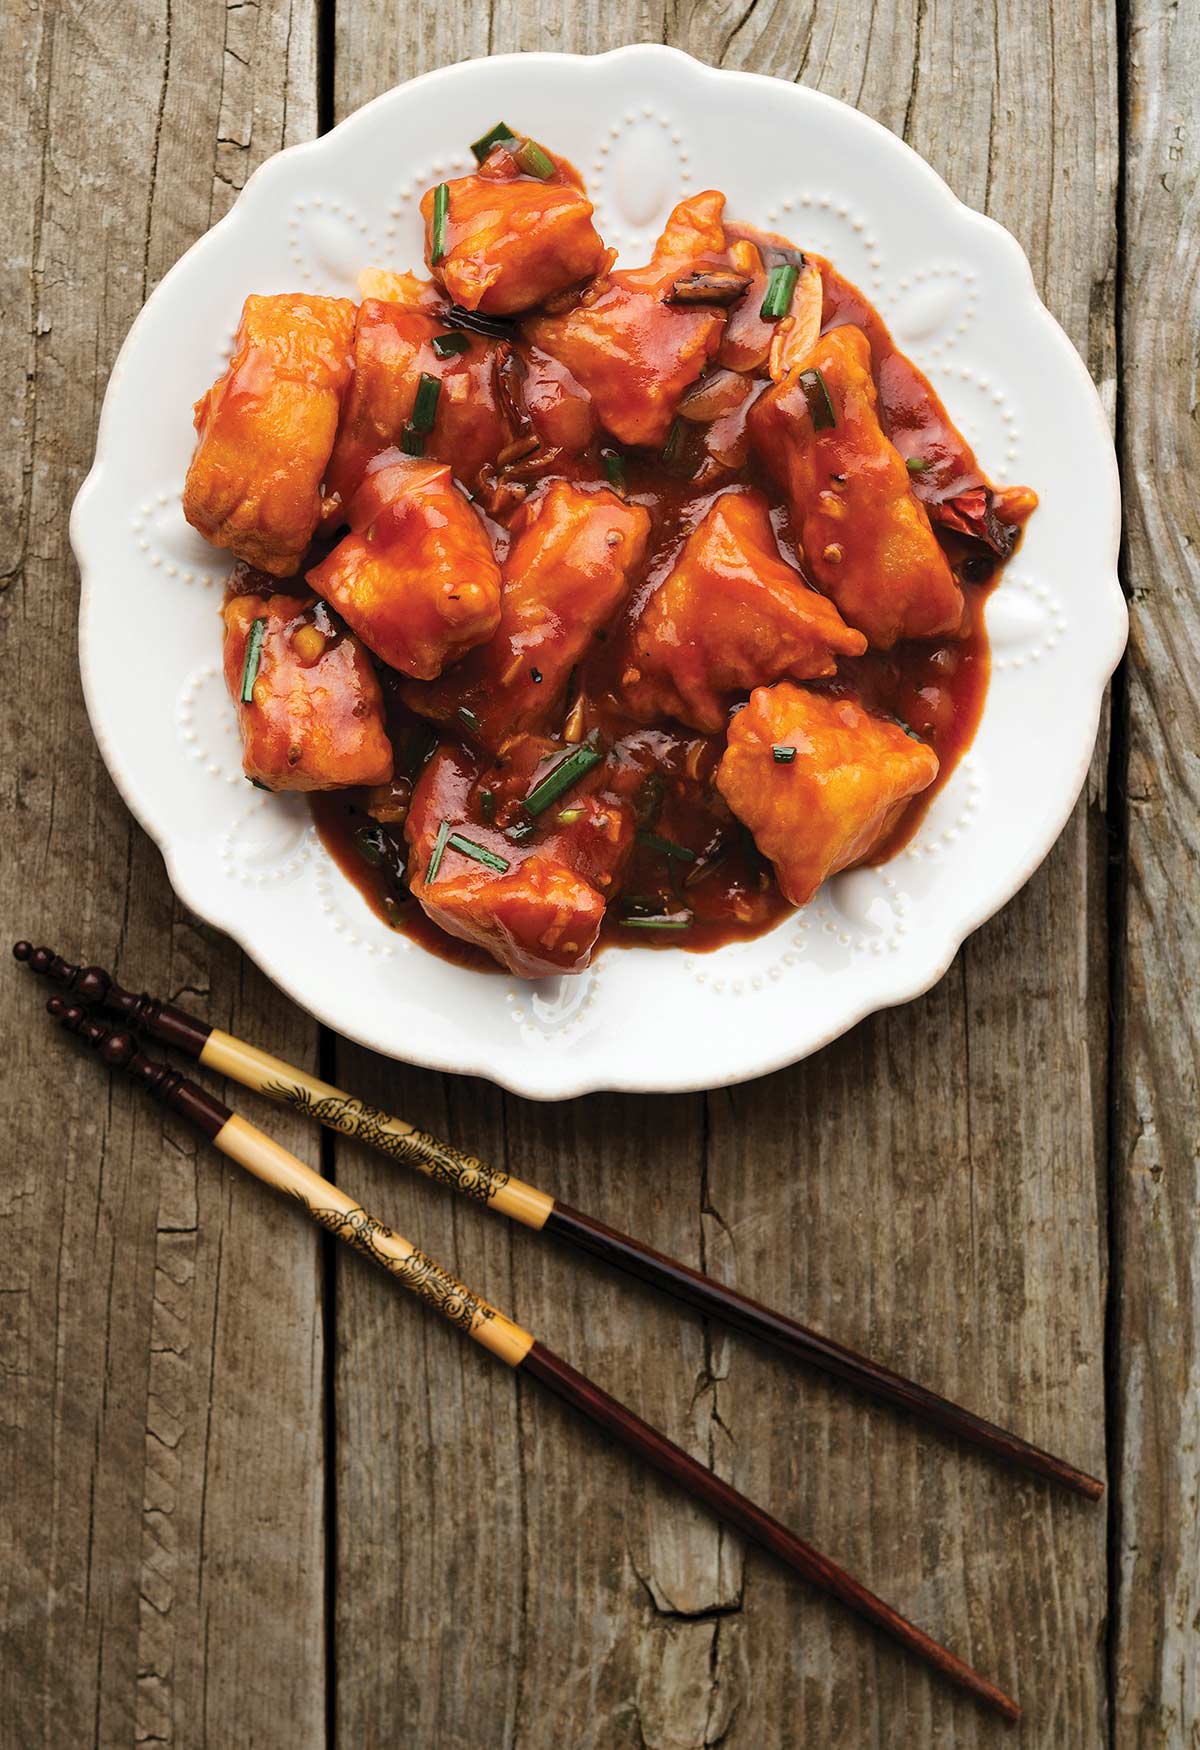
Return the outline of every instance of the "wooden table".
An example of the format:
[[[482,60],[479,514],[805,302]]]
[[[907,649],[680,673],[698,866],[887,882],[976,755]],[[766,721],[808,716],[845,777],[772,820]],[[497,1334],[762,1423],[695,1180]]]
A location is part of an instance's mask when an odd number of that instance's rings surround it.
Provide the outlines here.
[[[9,931],[93,957],[493,1158],[962,1398],[1111,1480],[1100,1509],[1010,1476],[470,1209],[354,1147],[326,1148],[325,1167],[616,1391],[1022,1697],[1028,1715],[1014,1737],[646,1476],[332,1245],[42,1025],[39,989],[6,971],[5,1161],[0,1177],[0,1618],[0,1743],[15,1750],[121,1745],[570,1750],[976,1745],[1193,1746],[1200,1740],[1199,1336],[1200,464],[1196,430],[1198,9],[1157,0],[976,0],[561,4],[296,0],[106,6],[13,0],[0,27],[3,200],[0,503],[5,918]],[[172,897],[157,853],[127,815],[94,750],[78,687],[67,520],[114,353],[146,293],[272,151],[311,136],[394,82],[458,57],[519,48],[598,50],[636,39],[668,40],[710,61],[804,81],[858,105],[913,143],[966,201],[996,215],[1026,246],[1042,293],[1089,363],[1116,424],[1125,475],[1132,643],[1082,801],[1046,865],[922,1001],[871,1021],[794,1071],[711,1096],[530,1105],[485,1086],[399,1068],[324,1035]],[[238,1100],[314,1163],[320,1139],[290,1116]]]

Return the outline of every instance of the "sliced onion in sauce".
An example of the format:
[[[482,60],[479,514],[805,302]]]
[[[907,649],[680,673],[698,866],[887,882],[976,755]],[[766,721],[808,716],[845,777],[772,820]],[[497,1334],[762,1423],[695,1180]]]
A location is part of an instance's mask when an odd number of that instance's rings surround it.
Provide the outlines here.
[[[719,368],[703,376],[682,398],[678,407],[679,417],[694,423],[708,423],[737,409],[751,392],[752,386],[743,375],[732,369]]]

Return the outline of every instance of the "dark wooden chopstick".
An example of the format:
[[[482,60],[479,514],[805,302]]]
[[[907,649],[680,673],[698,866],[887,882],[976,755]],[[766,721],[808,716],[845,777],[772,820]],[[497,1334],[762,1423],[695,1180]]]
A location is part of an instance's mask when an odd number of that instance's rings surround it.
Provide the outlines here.
[[[455,1325],[507,1363],[533,1377],[622,1444],[819,1589],[892,1638],[947,1680],[1011,1722],[1021,1717],[1014,1700],[831,1561],[713,1473],[454,1278],[442,1266],[368,1214],[352,1198],[170,1066],[142,1054],[131,1033],[93,1020],[82,1005],[52,996],[48,1010],[114,1068],[122,1068],[155,1097],[188,1120],[230,1158],[273,1187],[298,1199],[313,1220],[376,1262]]]
[[[19,941],[12,950],[18,960],[94,1005],[253,1090],[292,1105],[346,1135],[352,1135],[489,1208],[556,1236],[616,1267],[654,1285],[680,1301],[837,1378],[877,1400],[886,1402],[1021,1469],[1044,1477],[1094,1501],[1103,1494],[1103,1482],[935,1392],[578,1210],[385,1112],[364,1105],[350,1095],[160,999],[124,990],[102,966],[76,967],[46,948]]]

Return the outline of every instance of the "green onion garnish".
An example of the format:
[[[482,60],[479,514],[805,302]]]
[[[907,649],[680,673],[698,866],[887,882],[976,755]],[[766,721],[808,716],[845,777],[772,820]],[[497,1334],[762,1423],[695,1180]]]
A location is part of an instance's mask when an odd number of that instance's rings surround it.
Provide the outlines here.
[[[626,466],[624,457],[618,452],[612,451],[605,451],[603,458],[605,474],[610,484],[619,491],[624,492],[626,484]]]
[[[477,162],[482,164],[496,144],[513,141],[516,137],[506,123],[500,121],[472,144],[470,148]]]
[[[927,459],[916,457],[908,457],[906,461],[906,468],[911,475],[926,472],[933,464]]]
[[[480,790],[479,796],[480,812],[485,823],[490,824],[494,822],[496,815],[497,800],[494,792],[489,789]]]
[[[424,457],[424,437],[409,425],[404,428],[401,434],[399,447],[404,454],[413,457]]]
[[[665,930],[685,930],[691,926],[692,914],[680,915],[668,915],[623,916],[620,920],[622,927]]]
[[[424,372],[420,374],[410,422],[410,429],[416,433],[426,434],[432,431],[434,425],[441,389],[440,379]]]
[[[795,745],[784,745],[776,744],[771,747],[774,762],[781,764],[790,764],[795,760],[796,750]]]
[[[451,823],[443,818],[440,824],[431,855],[425,878],[426,883],[432,883],[435,879],[439,870],[447,843],[451,834]]]
[[[822,374],[818,368],[800,372],[798,382],[804,394],[814,429],[834,428],[837,422],[835,410]]]
[[[431,344],[435,353],[439,358],[444,359],[460,354],[468,350],[470,344],[465,335],[460,332],[452,331],[432,337]]]
[[[528,814],[536,817],[542,813],[575,783],[600,762],[603,756],[594,748],[581,743],[533,788],[524,801],[524,807]]]
[[[463,723],[474,733],[479,733],[482,729],[482,723],[476,713],[466,706],[461,705],[456,709],[456,714]]]
[[[446,252],[446,230],[448,215],[448,184],[442,182],[434,190],[432,214],[430,264],[435,265],[442,260]]]
[[[553,160],[534,140],[526,139],[514,154],[516,162],[528,174],[542,180],[546,180],[555,174],[556,166]]]
[[[791,263],[774,266],[770,271],[766,292],[760,310],[761,317],[770,320],[776,320],[788,314],[798,275],[798,268]]]
[[[501,874],[509,871],[510,865],[508,861],[458,833],[450,833],[447,840],[449,847]]]
[[[673,460],[678,450],[682,431],[682,421],[677,417],[672,423],[661,453],[662,460],[667,463]]]
[[[580,805],[561,810],[556,817],[559,824],[570,825],[575,823],[583,817],[585,811]]]
[[[383,861],[385,850],[385,844],[382,831],[379,826],[359,828],[354,835],[355,844],[359,853],[368,864],[378,867]]]
[[[667,857],[690,863],[695,861],[696,853],[672,840],[656,833],[645,831],[638,831],[636,835],[637,843],[645,848],[653,850]]]
[[[537,829],[534,820],[520,820],[506,830],[506,836],[514,843],[520,845],[528,842],[534,835]]]
[[[244,703],[252,702],[254,685],[260,665],[262,644],[266,625],[266,618],[256,618],[252,623],[248,636],[240,692],[240,700]]]
[[[248,781],[257,789],[272,793],[271,786],[256,777],[250,777]]]

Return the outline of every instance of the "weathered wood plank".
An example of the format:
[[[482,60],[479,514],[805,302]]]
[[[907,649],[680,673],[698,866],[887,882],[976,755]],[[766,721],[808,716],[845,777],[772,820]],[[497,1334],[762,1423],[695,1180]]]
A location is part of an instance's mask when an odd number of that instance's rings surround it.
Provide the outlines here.
[[[286,1718],[290,1745],[324,1742],[320,1248],[287,1210],[222,1168],[208,1150],[38,1021],[42,992],[5,957],[9,1068],[4,1094],[5,1171],[0,1189],[0,1343],[3,1500],[0,1504],[0,1738],[22,1748],[135,1743],[272,1743]],[[9,586],[3,601],[3,911],[7,937],[27,934],[116,964],[125,978],[180,992],[220,1023],[308,1058],[316,1032],[225,944],[174,907],[159,857],[130,819],[100,765],[80,700],[75,651],[77,584],[67,544],[68,506],[89,461],[107,368],[143,297],[176,255],[220,213],[249,167],[315,127],[314,9],[303,1],[247,7],[10,7],[0,28],[4,249],[0,354],[8,441],[0,447],[0,573]],[[315,1139],[275,1114],[274,1131],[310,1153]]]
[[[1095,1469],[1103,1465],[1104,863],[1099,782],[1043,870],[924,1001],[871,1022],[808,1066],[705,1102],[595,1099],[548,1109],[338,1051],[341,1081],[509,1164],[568,1198],[904,1364]],[[338,1742],[350,1747],[390,1727],[442,1745],[614,1746],[992,1744],[1000,1734],[902,1660],[740,1547],[526,1388],[494,1377],[349,1260],[338,1281]],[[1105,1517],[1010,1479],[671,1311],[522,1233],[494,1239],[492,1224],[355,1151],[339,1150],[339,1172],[589,1372],[838,1555],[1028,1699],[1027,1744],[1099,1743],[1104,1731]],[[661,26],[633,7],[576,17],[538,4],[461,16],[422,6],[396,18],[367,2],[338,12],[338,113],[423,68],[482,48],[598,48],[662,35],[705,58],[813,82],[906,133],[965,199],[996,213],[1025,243],[1046,296],[1103,383],[1112,382],[1117,126],[1112,8],[794,7],[675,7]],[[431,1599],[412,1573],[471,1579]],[[473,1455],[465,1487],[455,1460]]]
[[[1200,323],[1200,174],[1195,95],[1200,59],[1200,20],[1194,8],[1137,0],[1128,14],[1121,386],[1131,626],[1127,703],[1127,892],[1123,941],[1114,1166],[1117,1530],[1113,1688],[1115,1743],[1124,1748],[1196,1745],[1200,1731],[1200,890],[1200,460],[1196,424],[1196,336]]]

